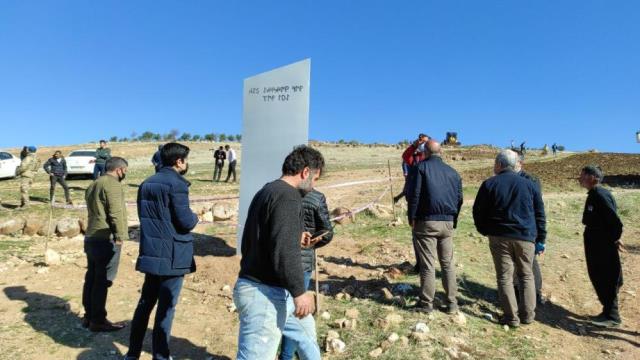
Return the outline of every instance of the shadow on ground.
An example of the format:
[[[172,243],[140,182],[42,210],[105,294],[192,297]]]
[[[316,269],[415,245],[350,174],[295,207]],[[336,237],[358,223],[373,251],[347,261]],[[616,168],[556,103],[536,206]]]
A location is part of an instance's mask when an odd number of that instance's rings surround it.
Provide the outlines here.
[[[69,304],[65,299],[42,293],[29,291],[23,286],[14,286],[3,289],[6,295],[12,301],[22,301],[27,305],[21,310],[25,313],[24,319],[36,332],[47,336],[60,345],[71,348],[87,348],[80,353],[76,359],[81,360],[88,360],[116,358],[123,356],[116,345],[128,346],[129,322],[127,322],[127,328],[119,332],[105,333],[92,333],[81,327],[81,318],[75,314],[69,311]],[[226,360],[231,358],[208,353],[206,348],[197,346],[186,339],[172,336],[170,345],[172,350],[172,356],[179,358],[208,359]],[[148,330],[147,339],[144,344],[143,351],[151,353],[150,335],[152,331]]]

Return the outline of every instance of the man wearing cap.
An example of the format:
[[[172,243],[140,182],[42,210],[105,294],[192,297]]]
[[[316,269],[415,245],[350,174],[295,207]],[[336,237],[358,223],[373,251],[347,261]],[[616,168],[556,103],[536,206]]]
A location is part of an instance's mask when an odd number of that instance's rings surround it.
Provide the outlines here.
[[[616,202],[611,193],[600,185],[604,176],[602,170],[594,165],[583,167],[579,179],[580,185],[589,191],[585,204],[582,222],[585,226],[584,235],[584,245],[588,274],[603,309],[601,313],[592,319],[592,324],[601,327],[619,327],[622,323],[618,307],[618,292],[623,283],[623,278],[619,252],[624,251],[624,245],[621,240],[623,225],[618,215]]]
[[[29,192],[31,184],[33,183],[33,179],[40,165],[40,161],[37,159],[36,154],[37,148],[34,146],[29,146],[27,149],[27,153],[25,157],[22,161],[17,171],[17,173],[20,177],[21,208],[27,208],[30,204]]]

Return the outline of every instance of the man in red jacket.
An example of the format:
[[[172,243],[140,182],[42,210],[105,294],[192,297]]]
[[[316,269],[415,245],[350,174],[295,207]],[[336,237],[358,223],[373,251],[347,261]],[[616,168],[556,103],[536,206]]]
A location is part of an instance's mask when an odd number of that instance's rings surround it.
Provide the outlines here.
[[[425,159],[425,153],[424,149],[426,142],[431,138],[423,133],[420,133],[417,140],[416,140],[403,152],[402,157],[403,161],[402,166],[403,170],[403,174],[405,178],[405,185],[403,188],[402,192],[394,197],[394,202],[398,202],[400,199],[406,195],[406,186],[408,179],[409,174],[411,167],[418,164],[421,161]]]

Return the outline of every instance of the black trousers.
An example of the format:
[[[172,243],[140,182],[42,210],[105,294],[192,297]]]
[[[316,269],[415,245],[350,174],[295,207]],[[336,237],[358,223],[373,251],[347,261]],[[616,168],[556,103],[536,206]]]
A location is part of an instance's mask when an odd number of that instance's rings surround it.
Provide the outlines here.
[[[69,190],[69,189],[66,183],[64,176],[58,176],[53,174],[51,175],[50,176],[50,200],[52,201],[54,197],[55,193],[55,189],[56,183],[59,183],[62,187],[64,191],[65,199],[68,203],[70,201]]]
[[[213,177],[213,181],[220,181],[220,179],[223,167],[224,166],[224,162],[220,163],[216,163],[215,165]]]
[[[225,181],[226,182],[228,182],[231,176],[233,175],[233,182],[237,181],[236,180],[236,169],[235,171],[236,165],[236,160],[229,162],[228,169],[228,175]]]
[[[144,337],[152,310],[158,304],[155,317],[152,338],[152,347],[153,359],[162,360],[170,359],[169,343],[173,318],[183,282],[184,276],[162,276],[146,274],[140,298],[132,320],[129,347],[127,356],[138,359],[142,350]]]
[[[87,269],[83,289],[82,300],[85,311],[85,315],[91,322],[100,323],[104,322],[107,316],[106,303],[108,289],[112,284],[116,277],[120,258],[121,245],[116,245],[110,241],[105,240],[103,241],[85,241],[84,246],[85,253],[87,257]]]
[[[603,231],[597,230],[591,230],[587,228],[584,234],[585,255],[589,277],[599,300],[603,307],[602,314],[608,318],[613,320],[620,321],[620,316],[618,306],[618,293],[619,289],[623,284],[623,278],[621,264],[618,250],[611,237]]]

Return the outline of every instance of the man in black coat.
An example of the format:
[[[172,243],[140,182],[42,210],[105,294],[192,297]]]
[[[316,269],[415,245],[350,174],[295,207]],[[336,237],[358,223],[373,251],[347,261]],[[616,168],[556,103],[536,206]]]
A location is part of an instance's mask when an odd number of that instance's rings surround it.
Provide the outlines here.
[[[602,313],[593,318],[592,324],[602,327],[619,327],[622,323],[618,307],[618,292],[623,283],[623,277],[619,253],[624,250],[624,245],[621,239],[623,225],[617,213],[617,206],[614,198],[611,193],[600,185],[603,178],[603,172],[599,167],[591,165],[582,169],[579,180],[581,186],[588,190],[588,194],[585,204],[582,221],[585,226],[584,239],[585,255],[589,277],[595,290],[599,300],[603,307]]]
[[[54,155],[46,162],[43,167],[46,173],[49,174],[50,180],[50,201],[53,203],[54,199],[56,183],[58,183],[62,186],[67,204],[71,205],[73,204],[70,197],[69,193],[69,189],[66,183],[65,179],[67,175],[67,165],[65,160],[62,155],[61,151],[55,151]]]
[[[536,243],[544,243],[546,238],[546,224],[544,206],[539,189],[533,182],[522,177],[516,172],[518,157],[517,153],[511,150],[503,150],[497,155],[494,166],[495,176],[484,181],[479,190],[473,208],[474,223],[478,232],[489,237],[491,250],[497,277],[498,294],[504,314],[501,323],[514,327],[534,322],[536,299],[532,267]],[[515,270],[522,286],[523,298],[519,305],[516,299],[513,276]]]
[[[428,312],[433,311],[433,303],[435,295],[435,268],[436,258],[439,262],[442,272],[442,283],[446,294],[445,311],[451,314],[458,310],[456,295],[457,289],[454,258],[453,253],[453,236],[460,210],[463,203],[463,194],[461,177],[454,169],[443,161],[439,142],[430,139],[426,144],[427,159],[419,163],[415,169],[415,173],[407,188],[408,212],[408,221],[413,230],[413,240],[420,271],[420,279],[421,289],[415,311]]]
[[[224,146],[220,146],[218,150],[215,151],[213,155],[215,163],[215,165],[213,177],[213,181],[219,182],[226,157],[226,153],[223,147]]]
[[[140,247],[135,269],[145,274],[139,301],[132,320],[129,348],[125,359],[132,360],[140,357],[150,315],[153,309],[157,305],[152,340],[152,351],[153,359],[170,359],[169,342],[173,318],[184,279],[184,275],[195,272],[196,268],[194,257],[193,238],[191,231],[198,223],[197,216],[191,210],[189,204],[189,182],[183,177],[188,171],[188,162],[189,148],[179,143],[168,143],[161,148],[162,167],[156,174],[146,179],[139,187],[137,200],[138,216],[140,220]]]

